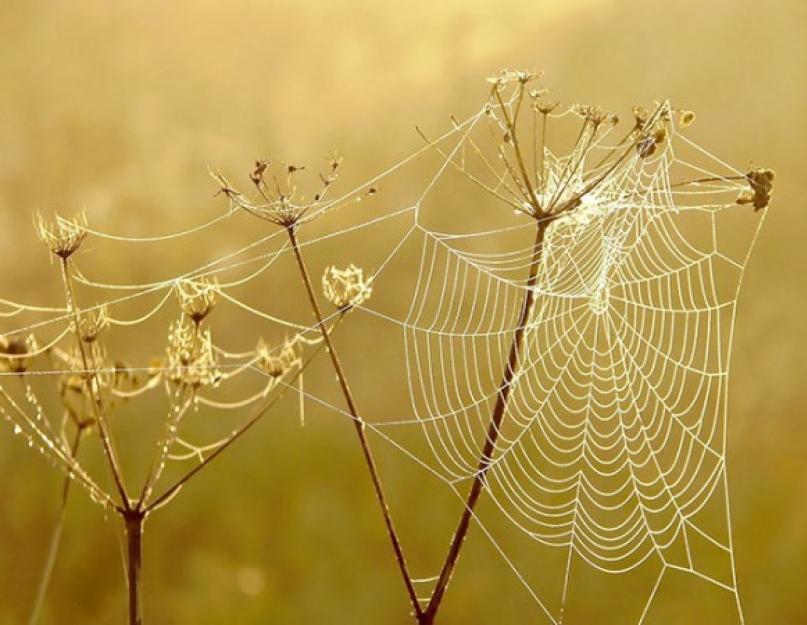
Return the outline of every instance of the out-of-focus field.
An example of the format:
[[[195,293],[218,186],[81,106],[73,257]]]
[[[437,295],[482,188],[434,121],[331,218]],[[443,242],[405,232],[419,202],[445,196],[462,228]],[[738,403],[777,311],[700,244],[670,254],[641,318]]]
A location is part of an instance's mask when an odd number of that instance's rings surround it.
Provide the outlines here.
[[[593,102],[628,115],[631,105],[663,98],[699,114],[689,136],[738,167],[765,166],[777,170],[775,198],[743,284],[732,368],[728,448],[738,572],[748,625],[807,623],[803,587],[807,574],[807,450],[804,307],[807,303],[807,225],[803,157],[807,135],[807,7],[795,0],[766,5],[751,1],[667,2],[584,0],[400,2],[211,0],[162,2],[6,0],[0,9],[0,295],[35,303],[59,303],[58,273],[33,235],[31,212],[86,208],[91,224],[107,231],[143,236],[180,230],[216,217],[224,207],[207,173],[208,164],[242,180],[256,156],[313,164],[337,147],[345,157],[344,190],[421,147],[412,127],[446,128],[449,114],[469,115],[486,97],[484,78],[504,67],[545,69],[548,84],[563,102]],[[153,625],[235,623],[325,623],[332,624],[407,623],[407,607],[349,422],[310,404],[305,427],[299,427],[295,400],[287,402],[189,487],[147,527],[145,587],[147,621]],[[0,625],[20,624],[27,619],[63,479],[3,428],[0,438]],[[116,527],[78,490],[71,497],[63,545],[41,623],[55,625],[120,623],[123,617],[124,589]],[[119,282],[145,282],[182,272],[256,239],[255,223],[238,217],[180,245],[126,246],[89,240],[77,261],[88,273]],[[391,447],[376,441],[396,514],[417,575],[434,575],[458,512],[458,502]],[[542,623],[535,605],[483,536],[473,532],[446,601],[442,623]],[[592,578],[573,590],[574,624],[632,623],[653,578],[636,576],[624,582]],[[347,365],[368,414],[407,408],[406,386],[386,379],[371,332],[346,328]],[[720,595],[680,578],[661,590],[650,624],[733,624]],[[537,591],[557,595],[557,561],[545,571],[543,554],[486,511],[503,544],[513,550]],[[246,293],[250,302],[303,301],[298,281],[277,273]],[[131,409],[118,433],[150,453],[154,418]],[[306,386],[338,404],[328,370],[322,366]],[[218,331],[225,343],[263,331],[255,320]],[[146,359],[139,337],[117,331],[116,348]],[[351,260],[349,250],[330,249],[340,264]],[[130,452],[126,467],[143,468],[144,459]],[[311,250],[316,270],[332,261]]]

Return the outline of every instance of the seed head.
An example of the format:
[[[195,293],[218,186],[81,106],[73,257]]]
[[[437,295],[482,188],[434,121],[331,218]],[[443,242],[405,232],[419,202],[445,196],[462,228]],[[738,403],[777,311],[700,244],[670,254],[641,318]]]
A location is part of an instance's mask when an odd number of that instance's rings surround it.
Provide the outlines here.
[[[167,350],[167,378],[175,383],[184,383],[194,388],[205,386],[216,386],[222,377],[217,365],[213,350],[212,338],[209,330],[198,335],[198,330],[181,319],[169,327],[169,344]]]
[[[605,112],[602,107],[591,105],[580,104],[572,107],[572,111],[579,116],[596,127],[600,126],[604,121],[611,120],[616,117],[615,115]]]
[[[492,76],[486,79],[488,83],[492,84],[496,88],[502,87],[509,84],[518,83],[522,85],[526,84],[539,77],[540,75],[536,73],[522,70],[512,70],[502,69],[498,75]]]
[[[695,112],[684,110],[679,112],[679,125],[681,128],[685,128],[693,124],[696,118]]]
[[[38,211],[34,216],[34,225],[38,237],[50,250],[54,254],[63,259],[67,259],[78,250],[87,234],[87,220],[86,215],[83,211],[71,219],[66,219],[56,214],[53,221],[47,222]]]
[[[556,109],[559,104],[559,101],[552,101],[542,98],[538,98],[534,103],[535,109],[543,115],[547,115]]]
[[[333,266],[327,267],[322,278],[322,284],[324,296],[339,309],[345,311],[361,304],[372,295],[372,278],[365,279],[363,270],[352,264],[341,270]]]
[[[769,205],[773,192],[773,182],[775,178],[775,172],[770,169],[757,168],[746,174],[746,178],[751,188],[750,191],[743,192],[737,200],[737,204],[753,204],[755,211],[759,211]]]
[[[256,348],[256,353],[258,358],[257,363],[258,367],[273,378],[278,378],[282,376],[295,366],[300,365],[300,359],[297,349],[297,341],[286,339],[281,347],[272,349],[261,339],[260,339]]]
[[[87,310],[79,315],[77,325],[80,338],[86,343],[94,343],[97,339],[102,331],[109,327],[110,321],[106,304],[93,309]]]
[[[0,336],[0,370],[21,374],[27,371],[31,363],[33,357],[33,353],[37,351],[37,343],[33,334],[25,338]]]
[[[217,303],[219,288],[217,281],[202,278],[198,280],[182,279],[177,285],[176,290],[182,312],[198,326],[210,313]]]

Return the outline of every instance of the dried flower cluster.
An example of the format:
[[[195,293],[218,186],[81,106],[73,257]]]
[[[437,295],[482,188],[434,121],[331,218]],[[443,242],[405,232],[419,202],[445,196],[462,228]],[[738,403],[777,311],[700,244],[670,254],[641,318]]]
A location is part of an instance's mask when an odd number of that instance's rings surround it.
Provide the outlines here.
[[[26,338],[0,336],[0,370],[16,373],[24,373],[30,365],[33,353],[37,351],[37,343],[33,333]]]
[[[102,305],[78,314],[77,326],[78,333],[84,343],[92,343],[96,342],[100,334],[109,327],[110,323],[107,305]]]
[[[50,250],[53,254],[63,259],[67,259],[79,249],[87,234],[87,220],[86,215],[83,211],[72,219],[66,219],[56,214],[53,221],[46,221],[38,211],[34,217],[35,229],[38,237]]]
[[[372,295],[372,279],[364,277],[364,270],[352,264],[342,270],[332,266],[326,267],[322,277],[322,286],[324,295],[337,309],[346,310],[360,305]]]
[[[197,327],[209,315],[217,303],[219,288],[217,281],[204,278],[197,280],[184,279],[179,282],[176,288],[181,310]]]
[[[176,384],[184,383],[193,388],[206,387],[215,387],[223,377],[218,367],[214,352],[210,330],[200,331],[195,324],[188,324],[181,319],[170,326],[166,354],[166,378]]]
[[[301,364],[297,340],[285,340],[283,344],[278,348],[270,348],[261,338],[256,348],[257,366],[268,375],[273,378],[277,378],[281,377],[291,370],[292,368]]]
[[[741,194],[737,201],[738,204],[752,204],[756,212],[767,207],[770,203],[773,192],[773,182],[775,178],[775,172],[770,169],[764,169],[761,168],[753,170],[746,174],[746,178],[751,188],[749,192]]]

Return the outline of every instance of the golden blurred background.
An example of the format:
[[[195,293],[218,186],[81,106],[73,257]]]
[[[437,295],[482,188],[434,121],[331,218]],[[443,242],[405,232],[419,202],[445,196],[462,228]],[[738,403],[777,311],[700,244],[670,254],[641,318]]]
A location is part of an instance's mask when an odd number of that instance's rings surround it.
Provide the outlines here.
[[[207,173],[209,165],[242,181],[258,156],[314,164],[336,148],[344,155],[344,191],[422,146],[412,127],[446,128],[449,115],[468,116],[486,97],[485,77],[504,67],[545,70],[547,83],[563,102],[593,102],[624,113],[634,104],[665,98],[699,114],[689,136],[737,167],[764,166],[777,170],[777,190],[741,292],[729,404],[729,467],[740,588],[749,625],[807,623],[802,587],[807,574],[807,519],[804,330],[807,207],[799,187],[807,125],[807,6],[803,2],[582,0],[397,2],[345,1],[174,0],[170,2],[5,0],[0,15],[0,255],[1,296],[41,305],[60,302],[59,275],[35,237],[30,218],[34,210],[71,212],[85,206],[92,227],[143,237],[184,229],[221,215],[224,205]],[[147,527],[145,589],[147,622],[156,625],[180,623],[408,623],[407,606],[348,422],[312,405],[303,428],[291,399],[194,482]],[[55,514],[62,477],[5,430],[0,440],[0,625],[26,622]],[[116,523],[77,490],[71,497],[61,551],[41,623],[57,625],[121,623],[125,596]],[[89,240],[78,261],[85,272],[112,282],[148,282],[183,272],[255,240],[255,223],[238,217],[181,244],[136,246]],[[444,607],[443,624],[544,622],[534,603],[479,532],[472,533]],[[376,440],[396,516],[418,572],[433,575],[458,512],[458,504],[390,447]],[[575,590],[574,624],[634,623],[649,580],[640,576],[616,588],[594,578]],[[737,623],[733,613],[693,581],[681,580],[661,592],[649,624]],[[350,347],[347,363],[368,413],[407,403],[406,396],[388,397],[384,372],[366,365],[379,349],[366,334],[347,327],[344,340]],[[499,523],[497,536],[513,550],[537,588],[557,592],[539,554]],[[285,300],[301,297],[298,281],[280,277],[247,290],[250,301],[306,313]],[[263,329],[254,321],[235,320],[218,333],[226,343],[245,349]],[[147,340],[119,334],[114,347],[144,361],[165,336],[159,327]],[[153,440],[134,407],[117,433],[124,438]],[[305,380],[307,389],[333,381],[324,367]],[[325,250],[343,264],[352,258],[338,247]],[[318,271],[332,260],[311,254]],[[132,452],[126,468],[146,462]],[[336,388],[320,393],[339,404]]]

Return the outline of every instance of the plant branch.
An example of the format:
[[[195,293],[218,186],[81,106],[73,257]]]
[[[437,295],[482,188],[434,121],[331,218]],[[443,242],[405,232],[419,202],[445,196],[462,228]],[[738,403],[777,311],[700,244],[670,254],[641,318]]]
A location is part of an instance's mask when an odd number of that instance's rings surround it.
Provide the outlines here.
[[[499,389],[476,473],[465,503],[464,509],[458,525],[451,540],[450,547],[427,607],[419,621],[421,625],[431,625],[434,621],[458,560],[463,543],[469,530],[473,512],[484,486],[485,475],[492,460],[492,455],[501,431],[501,425],[505,415],[513,380],[518,371],[520,354],[526,327],[532,312],[535,298],[534,288],[537,280],[538,268],[542,257],[545,233],[549,222],[538,220],[529,274],[526,286],[526,293],[510,350],[507,363]]]
[[[121,499],[121,504],[124,509],[128,509],[130,503],[109,431],[103,406],[95,388],[95,378],[89,365],[89,360],[80,333],[80,317],[69,271],[68,258],[61,258],[61,264],[62,276],[65,293],[67,310],[73,316],[74,332],[83,366],[87,376],[87,387],[96,417],[103,449],[108,461],[113,478]]]
[[[365,430],[365,424],[357,409],[341,363],[325,325],[321,311],[296,237],[294,225],[289,225],[287,231],[310,303],[325,344],[329,352],[331,361],[359,439],[363,454],[372,482],[376,497],[378,501],[397,562],[416,617],[420,621],[422,612],[398,535],[393,522],[386,497],[371,448]]]
[[[67,504],[72,481],[68,474],[64,480],[57,519],[52,532],[46,559],[40,578],[30,618],[27,624],[35,625],[38,621],[55,565],[60,546]],[[75,459],[79,450],[84,428],[78,427],[71,448],[71,457]]]

